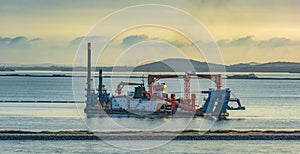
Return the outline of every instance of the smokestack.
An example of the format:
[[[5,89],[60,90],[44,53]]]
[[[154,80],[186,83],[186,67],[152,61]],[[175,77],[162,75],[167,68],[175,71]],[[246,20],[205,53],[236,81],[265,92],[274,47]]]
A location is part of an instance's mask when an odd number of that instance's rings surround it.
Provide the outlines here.
[[[92,82],[91,75],[91,43],[88,43],[87,48],[88,48],[87,53],[87,98],[89,99],[89,98],[91,91],[91,80]],[[88,101],[90,100],[88,100],[86,100]]]
[[[102,93],[103,77],[102,76],[102,69],[100,69],[99,72],[99,83],[98,87],[99,99]]]
[[[218,74],[215,79],[215,83],[216,83],[217,90],[220,90],[222,86],[222,74]]]

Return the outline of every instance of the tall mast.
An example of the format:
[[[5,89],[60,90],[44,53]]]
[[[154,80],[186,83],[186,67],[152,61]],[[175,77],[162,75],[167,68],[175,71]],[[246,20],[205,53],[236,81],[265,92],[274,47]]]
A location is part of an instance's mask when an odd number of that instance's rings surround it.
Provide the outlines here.
[[[92,80],[91,75],[91,43],[88,43],[87,48],[87,101],[88,107],[91,102],[91,94],[92,90],[91,85]]]

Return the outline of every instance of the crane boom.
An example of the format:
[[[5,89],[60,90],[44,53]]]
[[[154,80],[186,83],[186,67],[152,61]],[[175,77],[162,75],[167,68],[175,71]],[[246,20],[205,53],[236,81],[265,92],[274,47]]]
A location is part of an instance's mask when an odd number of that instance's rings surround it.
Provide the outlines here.
[[[185,78],[194,76],[194,77],[210,79],[214,82],[216,83],[216,85],[217,89],[221,89],[222,85],[222,75],[220,74],[194,74],[178,75],[150,75],[152,74],[148,75],[148,86],[150,86],[156,81],[160,79],[169,78],[176,78],[181,77]]]
[[[214,82],[215,82],[217,90],[220,90],[222,86],[222,74],[196,74],[193,76],[196,76],[200,78],[203,78],[210,79]],[[191,74],[192,76],[194,75],[192,74]]]
[[[181,76],[177,75],[153,75],[149,74],[148,77],[148,86],[149,86],[153,85],[151,84],[160,79],[169,78],[176,78]]]

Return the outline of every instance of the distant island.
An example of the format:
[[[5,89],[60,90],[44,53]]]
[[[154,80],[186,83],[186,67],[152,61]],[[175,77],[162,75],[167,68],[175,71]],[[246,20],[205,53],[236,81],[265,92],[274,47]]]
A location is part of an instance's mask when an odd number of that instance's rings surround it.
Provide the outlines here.
[[[0,66],[0,71],[14,71],[16,70],[10,67],[2,66],[1,68]]]
[[[182,72],[190,72],[194,71],[199,72],[210,72],[210,70],[207,63],[193,60],[174,58],[170,58],[172,59],[167,59],[160,61],[146,64],[135,67],[131,66],[119,66],[111,67],[113,66],[101,67],[96,67],[96,70],[102,69],[103,71],[130,72],[128,71],[141,72],[175,72],[173,71]],[[296,73],[300,73],[300,63],[290,62],[271,62],[269,63],[260,64],[256,63],[245,63],[230,65],[225,65],[226,71],[229,72],[281,72]],[[28,70],[47,71],[71,71],[74,69],[77,71],[85,71],[87,67],[76,67],[74,68],[70,66],[29,66],[23,65],[25,66],[0,66],[0,71],[11,71],[20,70],[24,71]],[[209,67],[220,68],[224,65],[216,64],[210,64]],[[176,66],[176,68],[172,68],[169,66]]]
[[[135,71],[139,71],[150,72],[148,71],[157,72],[173,72],[173,68],[171,68],[166,64],[171,64],[171,66],[176,66],[176,70],[180,72],[186,72],[193,71],[189,69],[192,65],[196,72],[210,72],[208,65],[206,62],[201,62],[193,60],[179,59],[167,59],[165,60],[156,62],[139,66],[135,68]],[[300,63],[288,62],[271,62],[269,63],[260,64],[256,63],[238,64],[225,66],[227,72],[281,72],[296,73],[300,73]],[[210,67],[219,68],[224,65],[214,64],[209,64]]]

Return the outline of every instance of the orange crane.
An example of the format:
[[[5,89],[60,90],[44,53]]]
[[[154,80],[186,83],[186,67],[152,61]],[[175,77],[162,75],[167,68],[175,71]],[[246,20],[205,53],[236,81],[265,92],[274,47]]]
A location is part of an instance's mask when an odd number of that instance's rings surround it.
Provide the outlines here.
[[[151,87],[152,87],[154,82],[160,79],[169,78],[176,78],[181,77],[185,79],[185,84],[188,88],[189,86],[189,82],[191,77],[193,76],[201,78],[211,79],[212,81],[216,83],[217,90],[222,88],[222,75],[220,74],[191,74],[189,73],[185,75],[152,75],[148,75],[148,86]],[[150,89],[149,91],[151,91]]]
[[[221,89],[222,85],[222,75],[220,74],[188,74],[184,75],[148,75],[148,85],[149,89],[148,92],[145,92],[146,94],[152,96],[150,97],[155,97],[160,99],[171,103],[172,105],[172,109],[174,109],[176,105],[177,106],[178,106],[185,109],[185,110],[194,111],[195,109],[195,99],[196,95],[194,94],[192,94],[192,101],[191,102],[190,86],[190,81],[191,77],[195,77],[202,78],[210,79],[214,82],[216,83],[216,89],[219,90]],[[164,97],[156,96],[153,93],[153,83],[158,80],[160,79],[169,78],[176,78],[178,77],[182,77],[184,80],[184,104],[180,104],[180,103],[174,100],[165,98]],[[190,104],[189,106],[190,102],[192,103],[190,107]]]

